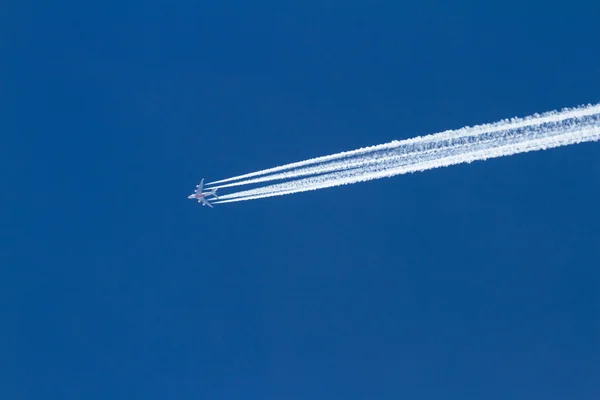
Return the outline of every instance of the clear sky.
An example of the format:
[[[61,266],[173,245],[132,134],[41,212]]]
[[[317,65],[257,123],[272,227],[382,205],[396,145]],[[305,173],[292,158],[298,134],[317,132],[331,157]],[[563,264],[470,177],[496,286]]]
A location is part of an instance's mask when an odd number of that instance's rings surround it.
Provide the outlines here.
[[[206,208],[186,199],[200,179],[214,180],[303,159],[450,129],[600,101],[599,3],[595,1],[436,1],[198,1],[160,2],[149,0],[36,2],[16,0],[0,6],[0,175],[4,188],[0,200],[0,398],[5,399],[594,399],[600,398],[600,143],[589,143],[307,193]]]

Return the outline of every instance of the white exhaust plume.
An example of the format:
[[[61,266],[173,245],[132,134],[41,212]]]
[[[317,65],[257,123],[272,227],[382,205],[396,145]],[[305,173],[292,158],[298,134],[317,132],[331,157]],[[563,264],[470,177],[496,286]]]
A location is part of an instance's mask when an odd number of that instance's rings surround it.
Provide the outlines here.
[[[578,108],[552,112],[520,119],[503,120],[497,123],[464,128],[385,144],[303,161],[222,180],[213,183],[240,181],[215,187],[226,187],[277,180],[289,179],[285,182],[220,196],[216,204],[277,196],[360,182],[468,162],[563,146],[576,143],[600,140],[600,105],[589,105]],[[309,178],[291,180],[290,179],[304,176]],[[245,179],[260,176],[261,178]]]
[[[600,105],[575,108],[565,108],[559,112],[555,111],[548,112],[541,115],[537,114],[528,117],[507,119],[495,123],[478,125],[473,127],[466,127],[456,130],[450,130],[439,133],[400,141],[396,140],[385,144],[361,148],[356,150],[343,152],[327,156],[323,156],[242,175],[208,183],[205,186],[224,187],[256,183],[257,181],[244,180],[233,185],[214,185],[263,175],[272,174],[279,171],[294,170],[286,172],[285,176],[279,175],[269,175],[270,179],[265,177],[259,182],[294,177],[296,172],[304,171],[306,166],[317,164],[324,164],[332,161],[369,154],[370,155],[388,150],[400,149],[410,144],[426,143],[450,138],[457,139],[462,137],[495,132],[505,130],[509,127],[513,129],[542,124],[556,122],[569,118],[577,118],[600,113]]]
[[[389,156],[389,153],[377,152],[376,153],[366,155],[362,157],[355,157],[335,162],[329,162],[283,172],[276,173],[231,183],[225,183],[210,188],[222,188],[239,186],[270,181],[301,177],[302,176],[323,174],[330,172],[350,169],[376,163]]]

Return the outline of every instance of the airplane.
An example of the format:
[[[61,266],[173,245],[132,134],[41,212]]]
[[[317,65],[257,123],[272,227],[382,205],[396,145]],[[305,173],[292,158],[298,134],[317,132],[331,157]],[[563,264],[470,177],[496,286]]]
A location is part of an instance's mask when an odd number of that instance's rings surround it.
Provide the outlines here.
[[[213,189],[208,192],[202,192],[203,188],[204,178],[203,178],[199,185],[196,185],[196,190],[192,194],[188,196],[188,199],[197,199],[200,204],[201,202],[203,206],[207,205],[212,208],[214,208],[212,204],[205,198],[208,196],[213,196],[217,199],[219,199],[216,193],[218,188]]]

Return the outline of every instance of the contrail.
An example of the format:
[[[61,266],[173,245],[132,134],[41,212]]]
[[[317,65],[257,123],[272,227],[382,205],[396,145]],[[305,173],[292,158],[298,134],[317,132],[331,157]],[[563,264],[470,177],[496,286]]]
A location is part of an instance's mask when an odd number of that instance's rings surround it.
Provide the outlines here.
[[[366,147],[355,150],[343,152],[327,156],[323,156],[250,173],[208,183],[205,186],[224,188],[229,186],[217,184],[271,174],[282,171],[291,170],[296,171],[289,171],[279,177],[265,177],[258,181],[249,181],[237,182],[234,186],[267,181],[294,177],[307,166],[315,164],[322,164],[338,160],[392,150],[400,150],[408,145],[424,145],[444,139],[458,139],[465,136],[472,136],[491,133],[505,130],[509,127],[513,129],[523,128],[529,126],[555,122],[570,118],[578,118],[600,113],[600,104],[573,108],[565,108],[560,111],[553,111],[542,114],[536,114],[523,118],[514,118],[502,120],[494,123],[478,125],[472,127],[468,126],[457,130],[449,130],[435,134],[421,136],[400,141],[396,140],[380,145]]]
[[[600,139],[600,128],[590,128],[583,136],[579,131],[554,141],[544,139],[513,145],[503,146],[489,150],[482,150],[460,155],[449,156],[433,160],[403,166],[383,168],[361,173],[355,173],[341,174],[337,173],[296,181],[296,187],[290,187],[275,185],[262,189],[257,189],[256,192],[251,191],[241,192],[235,195],[240,197],[226,198],[215,203],[224,203],[251,200],[284,195],[367,181],[403,174],[421,171],[480,160],[545,149],[589,141],[596,141]]]
[[[225,183],[210,187],[210,189],[232,187],[285,179],[295,178],[310,175],[315,175],[361,167],[372,164],[376,164],[389,157],[391,153],[379,151],[373,154],[369,154],[359,157],[348,158],[341,161],[333,162],[329,162],[283,172],[276,173],[255,178],[247,179],[231,183]],[[397,152],[396,157],[403,158],[410,157],[414,152],[403,154]],[[436,148],[426,152],[437,152]]]
[[[216,182],[228,182],[271,173],[261,178],[248,179],[233,185],[240,185],[273,180],[288,179],[288,181],[281,183],[220,196],[220,200],[214,203],[223,203],[250,200],[302,192],[349,184],[463,163],[585,142],[600,140],[600,105],[590,105],[572,109],[566,109],[520,119],[503,120],[497,123],[465,128],[409,139],[308,160],[223,180]],[[289,179],[311,175],[309,178],[290,180]],[[279,171],[287,171],[274,174]]]

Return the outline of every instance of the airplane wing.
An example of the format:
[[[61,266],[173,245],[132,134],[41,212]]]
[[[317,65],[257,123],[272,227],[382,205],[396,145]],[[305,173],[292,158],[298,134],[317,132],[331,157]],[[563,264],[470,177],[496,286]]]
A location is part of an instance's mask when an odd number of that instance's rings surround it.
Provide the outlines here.
[[[204,178],[203,178],[200,183],[197,187],[195,191],[196,194],[201,193],[202,193],[203,187]]]
[[[209,202],[205,199],[203,198],[199,199],[202,201],[204,205],[208,205],[209,207],[214,208],[214,206]]]

